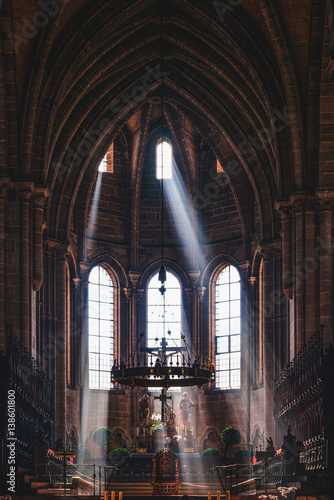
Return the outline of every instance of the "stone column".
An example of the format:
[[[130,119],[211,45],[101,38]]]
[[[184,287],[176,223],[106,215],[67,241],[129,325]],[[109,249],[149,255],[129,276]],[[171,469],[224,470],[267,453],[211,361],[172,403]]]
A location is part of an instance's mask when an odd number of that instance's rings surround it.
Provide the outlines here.
[[[251,317],[250,302],[250,298],[251,292],[248,285],[250,266],[249,261],[246,261],[239,264],[240,269],[243,271],[240,276],[240,291],[241,307],[243,311],[241,318],[241,376],[240,385],[242,390],[246,408],[245,423],[245,428],[247,429],[246,442],[250,443],[251,426],[251,398],[250,389],[251,383],[252,361],[251,341],[250,337],[251,333],[250,322]]]
[[[273,299],[274,295],[273,284],[273,261],[274,255],[270,246],[262,247],[262,250],[264,255],[263,266],[263,318],[264,340],[264,365],[263,369],[264,389],[264,409],[265,437],[274,437],[274,416],[273,412],[274,402],[274,370],[273,347]]]
[[[137,304],[141,299],[144,290],[138,288],[138,285],[141,274],[141,272],[137,271],[129,271],[129,275],[132,285],[132,294],[130,299],[129,308],[129,323],[128,321],[129,328],[128,345],[123,347],[122,351],[125,356],[130,356],[138,340],[137,333],[141,331],[137,315]],[[126,353],[124,347],[128,347],[127,351]]]
[[[89,377],[88,354],[88,348],[87,350],[88,342],[88,276],[90,268],[86,263],[82,262],[80,263],[81,281],[80,297],[81,299],[80,316],[79,320],[81,324],[81,338],[79,354],[80,362],[80,371],[78,374],[78,382],[80,386],[84,388],[89,386]]]
[[[42,285],[43,277],[43,208],[48,194],[45,190],[35,189],[33,200],[33,235],[34,239],[33,260],[33,290],[38,291]]]
[[[67,268],[66,257],[67,247],[63,247],[59,246],[57,250],[57,263],[56,286],[56,306],[57,314],[56,337],[56,355],[57,359],[56,370],[56,404],[57,412],[56,416],[57,424],[57,436],[65,439],[66,433],[66,374],[67,370],[66,361],[67,320]]]
[[[290,300],[293,298],[293,281],[292,258],[292,210],[290,202],[278,202],[276,205],[276,209],[280,212],[281,218],[282,227],[281,232],[282,243],[283,275],[283,290],[287,298]]]
[[[5,293],[5,286],[6,282],[5,277],[5,262],[6,254],[5,250],[6,234],[6,199],[7,195],[8,187],[4,182],[0,187],[0,350],[5,352],[6,346],[6,310],[5,306],[6,302]]]
[[[30,351],[30,312],[31,296],[30,273],[30,207],[31,189],[29,188],[20,190],[20,255],[20,320],[20,339],[22,344]]]
[[[204,320],[204,313],[203,309],[205,292],[207,287],[201,286],[197,286],[198,313],[198,327],[199,343],[200,357],[199,362],[202,357],[205,359],[205,355],[212,359],[211,349],[212,339],[212,334],[209,340],[209,328],[207,324]]]
[[[293,205],[294,212],[295,234],[295,275],[294,279],[295,283],[294,291],[295,311],[295,322],[296,326],[295,331],[295,354],[300,351],[305,344],[306,340],[305,321],[305,272],[303,267],[305,258],[304,221],[304,199],[296,198]]]
[[[319,239],[316,248],[316,256],[320,262],[319,284],[320,298],[320,322],[324,327],[324,348],[327,348],[329,343],[333,341],[333,325],[332,321],[333,305],[333,286],[332,282],[333,270],[333,255],[332,236],[333,214],[333,199],[327,199],[324,195],[321,199],[319,194]]]
[[[191,315],[190,330],[190,345],[194,353],[200,355],[200,348],[199,327],[198,329],[199,323],[199,309],[198,304],[197,285],[200,274],[200,270],[192,270],[188,273],[191,279],[192,291]]]
[[[318,268],[318,264],[315,260],[314,250],[315,240],[315,205],[313,199],[308,199],[305,204],[305,235],[304,239],[305,255],[303,263],[304,282],[305,294],[305,329],[306,341],[312,336],[319,326],[317,318],[317,308],[315,299],[316,293],[315,281],[316,283],[315,272]]]
[[[81,279],[77,277],[72,279],[73,286],[72,287],[71,321],[70,326],[70,347],[69,358],[70,372],[68,375],[68,382],[72,387],[76,387],[79,383],[81,370],[81,346],[85,344],[82,337],[81,320],[83,308],[83,303],[81,300]]]

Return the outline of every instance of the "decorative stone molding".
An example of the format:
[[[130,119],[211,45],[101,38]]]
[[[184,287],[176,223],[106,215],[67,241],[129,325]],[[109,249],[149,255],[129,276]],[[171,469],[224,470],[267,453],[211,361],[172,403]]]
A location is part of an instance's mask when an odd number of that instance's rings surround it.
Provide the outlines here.
[[[260,245],[260,251],[264,258],[264,260],[270,260],[281,256],[281,246],[282,248],[281,240],[274,240],[270,242],[262,242]]]
[[[134,290],[130,287],[124,287],[123,289],[127,302],[129,302],[132,296],[132,290]]]
[[[199,270],[190,270],[188,273],[189,276],[191,280],[192,284],[192,285],[194,288],[197,284],[200,274],[201,274]]]
[[[145,290],[143,289],[137,289],[137,300],[139,304],[141,301]]]
[[[198,300],[201,302],[203,301],[206,289],[206,287],[202,286],[198,286],[197,289]]]
[[[72,279],[75,289],[79,289],[80,283],[81,283],[81,279],[77,277],[75,277]]]
[[[292,218],[292,206],[290,201],[277,200],[274,207],[277,212],[279,212],[282,221],[289,220]]]
[[[250,276],[248,279],[249,282],[252,288],[254,287],[257,281],[257,277],[255,276]]]
[[[136,289],[142,273],[139,271],[131,270],[133,271],[129,271],[129,274],[128,272],[133,288],[135,288]]]

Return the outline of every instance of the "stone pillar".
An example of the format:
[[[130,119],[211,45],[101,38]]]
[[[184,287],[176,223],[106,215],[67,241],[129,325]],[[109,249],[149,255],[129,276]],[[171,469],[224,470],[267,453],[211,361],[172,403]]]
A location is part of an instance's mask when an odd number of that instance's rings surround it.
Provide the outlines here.
[[[80,386],[84,388],[89,386],[89,368],[88,351],[87,347],[88,343],[88,284],[88,276],[90,268],[86,263],[80,262],[81,281],[80,294],[81,301],[80,314],[79,312],[80,317],[81,329],[81,338],[79,355],[80,359],[80,370],[78,373],[78,382]]]
[[[304,282],[305,294],[305,329],[306,341],[312,336],[319,326],[318,322],[317,305],[315,300],[316,293],[316,289],[315,285],[316,281],[315,272],[318,268],[318,264],[315,260],[314,250],[315,240],[315,207],[314,200],[308,199],[305,204],[305,235],[304,239],[305,255],[303,263]]]
[[[192,291],[191,298],[192,296],[191,306],[192,316],[191,314],[190,331],[190,345],[195,355],[200,355],[200,343],[198,323],[199,323],[199,309],[198,304],[197,285],[200,274],[200,270],[192,270],[188,273],[191,279]]]
[[[33,236],[34,240],[33,259],[33,290],[38,291],[42,285],[43,277],[43,209],[48,193],[44,190],[35,189],[33,200],[34,201],[33,208]]]
[[[29,188],[20,190],[20,273],[20,339],[22,344],[30,351],[30,312],[31,296],[30,273],[30,207],[31,189]]]
[[[329,343],[333,341],[333,325],[332,321],[333,305],[333,286],[332,282],[333,270],[333,256],[332,235],[333,213],[333,201],[323,198],[319,200],[319,240],[316,249],[316,256],[320,261],[319,285],[320,299],[320,322],[324,327],[324,348],[327,348]]]
[[[87,344],[83,341],[82,334],[81,324],[82,312],[86,309],[83,309],[83,303],[81,300],[81,279],[77,277],[72,279],[71,296],[71,319],[69,337],[70,335],[70,350],[68,354],[69,373],[68,374],[68,382],[72,387],[76,387],[79,383],[81,370],[81,346]]]
[[[56,354],[57,358],[56,369],[56,404],[57,412],[56,416],[57,426],[57,437],[66,437],[66,373],[67,369],[66,362],[67,319],[67,269],[66,256],[67,248],[60,246],[57,250],[57,263],[56,286],[56,306],[57,314],[56,337]]]
[[[282,224],[281,234],[282,242],[283,276],[283,290],[287,298],[290,300],[293,298],[293,280],[292,257],[292,210],[290,202],[278,202],[276,205],[276,209],[280,212]]]
[[[274,436],[274,416],[273,412],[274,404],[274,370],[273,347],[273,299],[274,295],[273,284],[273,253],[270,247],[271,246],[261,247],[264,254],[263,267],[263,294],[264,298],[263,303],[263,319],[264,341],[264,364],[263,368],[264,390],[264,407],[265,437]]]
[[[0,351],[5,351],[6,345],[6,310],[5,303],[6,305],[5,288],[6,283],[5,276],[5,262],[6,254],[5,250],[6,236],[6,201],[8,186],[3,183],[0,187]]]
[[[129,271],[129,275],[132,285],[132,292],[129,304],[129,323],[128,321],[129,328],[128,330],[129,334],[127,346],[123,346],[122,352],[126,357],[131,355],[136,344],[138,340],[137,333],[142,330],[139,324],[137,313],[137,305],[141,298],[143,294],[144,290],[138,288],[138,285],[141,274],[141,272],[137,271]],[[128,348],[126,353],[126,347]]]
[[[295,331],[295,354],[300,351],[305,344],[306,340],[305,321],[305,274],[303,266],[305,257],[304,223],[304,199],[297,199],[294,203],[293,207],[294,211],[295,233],[295,286],[294,290],[295,312],[295,322],[296,326]]]
[[[211,349],[212,339],[212,334],[209,339],[209,333],[208,335],[209,330],[208,326],[204,319],[204,310],[203,310],[205,291],[206,293],[206,287],[202,286],[197,286],[198,313],[198,334],[200,343],[199,346],[199,352],[200,358],[207,356],[212,359]]]
[[[243,312],[241,316],[241,378],[240,385],[243,392],[243,396],[246,408],[245,423],[246,433],[246,442],[249,443],[251,438],[251,396],[250,392],[251,384],[252,362],[253,353],[252,352],[250,320],[251,320],[250,298],[251,294],[251,290],[249,290],[249,281],[250,265],[249,261],[240,262],[239,266],[242,271],[240,274],[240,293],[241,305]]]

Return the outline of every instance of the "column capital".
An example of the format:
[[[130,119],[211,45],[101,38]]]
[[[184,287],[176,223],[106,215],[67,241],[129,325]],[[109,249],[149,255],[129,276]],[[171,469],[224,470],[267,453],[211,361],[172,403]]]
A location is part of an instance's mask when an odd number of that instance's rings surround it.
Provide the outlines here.
[[[78,291],[81,281],[81,279],[77,277],[74,277],[72,280],[73,283],[76,290],[77,289]]]
[[[280,214],[282,221],[286,220],[290,220],[292,217],[292,208],[291,201],[289,200],[283,200],[277,199],[274,206],[276,211]]]
[[[80,272],[81,276],[84,281],[86,280],[86,276],[87,276],[91,268],[91,265],[88,263],[83,261],[79,263]]]
[[[255,276],[250,276],[248,280],[252,288],[254,288],[255,285],[257,281],[257,277]]]
[[[134,290],[130,287],[124,287],[123,289],[127,302],[129,302],[132,296],[132,290]]]
[[[32,191],[33,199],[35,207],[39,208],[43,208],[45,204],[47,199],[50,195],[49,190],[46,188],[42,187],[36,188],[35,186]]]
[[[274,240],[267,242],[261,242],[260,247],[261,254],[263,255],[265,261],[273,259],[281,256],[281,251],[282,243],[280,239],[278,240]]]
[[[302,213],[305,211],[313,211],[315,206],[315,201],[314,196],[308,193],[295,193],[291,195],[291,199],[293,211],[295,214],[298,213]]]
[[[188,273],[189,276],[191,281],[192,286],[195,287],[197,285],[200,274],[200,270],[189,270]]]
[[[19,191],[19,195],[22,202],[29,202],[31,198],[32,194],[32,192],[28,189],[22,189]]]
[[[60,241],[53,238],[48,238],[45,242],[45,248],[50,250],[50,252],[55,254],[59,260],[67,260],[67,257],[69,253],[69,243],[65,241]]]
[[[318,188],[316,191],[316,199],[317,207],[319,211],[332,211],[334,207],[334,189]]]
[[[139,281],[142,274],[140,271],[132,270],[131,269],[128,273],[132,284],[133,288],[137,288],[138,284]]]

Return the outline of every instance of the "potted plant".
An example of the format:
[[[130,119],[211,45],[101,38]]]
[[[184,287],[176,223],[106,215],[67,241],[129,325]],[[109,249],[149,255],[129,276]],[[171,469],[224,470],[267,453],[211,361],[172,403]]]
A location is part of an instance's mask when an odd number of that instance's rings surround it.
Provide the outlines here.
[[[118,466],[124,463],[129,456],[130,458],[130,453],[127,449],[123,448],[118,448],[113,450],[112,450],[109,455],[111,461],[113,465],[118,465]]]
[[[101,452],[101,458],[104,459],[105,457],[105,446],[108,445],[113,437],[113,433],[112,432],[109,428],[105,427],[99,427],[93,432],[92,437],[94,442],[100,446]]]
[[[224,442],[225,446],[225,458],[227,457],[227,453],[230,448],[230,457],[231,459],[232,450],[232,446],[240,443],[241,439],[241,435],[238,429],[232,426],[231,426],[224,429],[221,434],[222,441]]]

